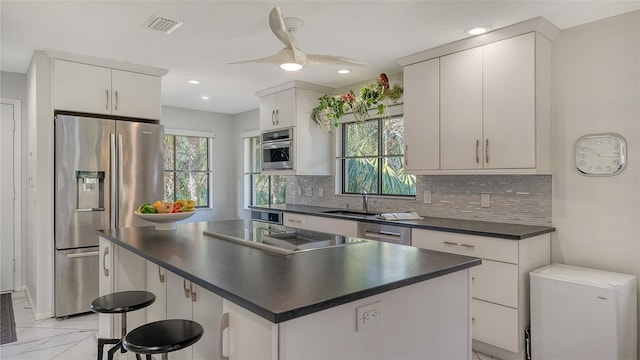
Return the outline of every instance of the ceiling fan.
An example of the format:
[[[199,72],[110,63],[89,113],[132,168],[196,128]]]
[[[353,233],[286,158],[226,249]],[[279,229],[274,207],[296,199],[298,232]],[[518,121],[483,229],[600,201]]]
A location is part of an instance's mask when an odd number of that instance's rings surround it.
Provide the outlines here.
[[[270,11],[269,18],[269,24],[272,31],[275,35],[286,47],[275,54],[270,56],[251,60],[229,63],[234,64],[254,62],[261,63],[272,63],[278,65],[283,69],[289,71],[295,71],[299,70],[305,65],[319,65],[323,64],[336,65],[366,65],[366,63],[351,59],[338,56],[322,55],[307,55],[300,50],[297,46],[295,38],[295,32],[301,28],[304,22],[300,18],[291,17],[283,18],[279,7],[275,7]]]

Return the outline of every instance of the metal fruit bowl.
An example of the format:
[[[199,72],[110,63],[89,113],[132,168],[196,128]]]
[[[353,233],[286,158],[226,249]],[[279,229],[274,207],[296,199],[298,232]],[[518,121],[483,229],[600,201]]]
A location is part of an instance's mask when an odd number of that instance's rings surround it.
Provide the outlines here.
[[[182,220],[186,219],[190,217],[195,214],[195,211],[186,212],[168,213],[141,213],[136,210],[134,214],[144,220],[156,223],[156,230],[172,230],[176,228],[176,222]]]

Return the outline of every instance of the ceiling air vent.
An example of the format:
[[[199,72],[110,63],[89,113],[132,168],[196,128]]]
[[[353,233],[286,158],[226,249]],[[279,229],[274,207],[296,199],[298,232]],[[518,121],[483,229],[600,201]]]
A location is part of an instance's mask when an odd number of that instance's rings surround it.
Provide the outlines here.
[[[164,17],[158,16],[154,16],[144,25],[149,29],[163,32],[168,34],[172,32],[184,23]]]

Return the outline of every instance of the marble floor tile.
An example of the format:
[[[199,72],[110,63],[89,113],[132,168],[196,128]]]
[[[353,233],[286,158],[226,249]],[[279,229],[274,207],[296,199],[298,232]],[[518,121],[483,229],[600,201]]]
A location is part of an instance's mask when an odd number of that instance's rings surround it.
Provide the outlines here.
[[[2,345],[1,349],[2,359],[51,359],[67,350],[88,337],[94,336],[95,331],[87,330],[59,329],[49,328],[27,328],[17,329],[17,335],[18,341],[13,343]]]
[[[0,359],[32,360],[59,360],[63,359],[92,360],[96,358],[97,344],[96,336],[98,327],[98,314],[91,314],[75,316],[60,320],[51,318],[38,321],[34,320],[33,310],[24,292],[13,292],[12,297],[16,327],[17,341],[0,346]]]

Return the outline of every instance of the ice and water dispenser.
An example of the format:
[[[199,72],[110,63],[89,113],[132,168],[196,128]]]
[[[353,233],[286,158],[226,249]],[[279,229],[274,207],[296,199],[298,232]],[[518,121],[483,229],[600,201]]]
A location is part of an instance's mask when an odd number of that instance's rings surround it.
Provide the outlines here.
[[[104,203],[105,199],[105,171],[76,171],[77,189],[77,204],[76,211],[104,211],[105,207]]]

